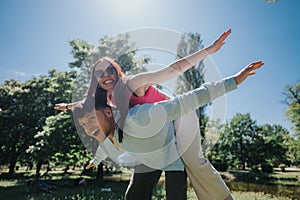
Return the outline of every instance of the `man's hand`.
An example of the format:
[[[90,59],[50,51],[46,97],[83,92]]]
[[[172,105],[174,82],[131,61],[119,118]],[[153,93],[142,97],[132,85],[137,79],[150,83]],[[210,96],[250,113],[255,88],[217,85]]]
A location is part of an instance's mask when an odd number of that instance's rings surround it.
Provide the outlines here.
[[[87,169],[88,171],[88,169],[96,167],[96,165],[92,162],[90,162],[89,165],[87,165],[85,169]]]
[[[216,41],[206,49],[209,54],[217,52],[225,43],[225,39],[231,34],[231,29],[229,29],[221,35]]]
[[[264,62],[262,61],[258,61],[256,62],[250,63],[249,65],[244,68],[239,72],[235,75],[234,76],[235,81],[237,85],[241,84],[247,77],[253,75],[257,73],[253,71],[259,68],[263,65],[264,65]]]

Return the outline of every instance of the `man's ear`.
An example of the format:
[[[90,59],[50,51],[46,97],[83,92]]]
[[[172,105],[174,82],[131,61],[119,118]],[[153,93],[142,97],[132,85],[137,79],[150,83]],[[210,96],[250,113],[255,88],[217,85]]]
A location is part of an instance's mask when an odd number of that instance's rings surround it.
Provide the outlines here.
[[[106,116],[106,117],[111,118],[113,117],[113,115],[112,111],[110,107],[106,107],[104,110],[104,112]]]

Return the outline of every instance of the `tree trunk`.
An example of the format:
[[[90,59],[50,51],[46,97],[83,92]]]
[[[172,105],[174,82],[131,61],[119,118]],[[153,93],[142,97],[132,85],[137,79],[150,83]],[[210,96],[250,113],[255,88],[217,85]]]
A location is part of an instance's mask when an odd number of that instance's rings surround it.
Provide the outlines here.
[[[13,157],[10,163],[9,170],[9,175],[12,175],[13,174],[15,170],[16,162],[17,159],[14,157]]]
[[[103,180],[103,174],[104,176],[103,171],[103,163],[101,163],[98,165],[96,179],[99,180]]]
[[[31,161],[29,165],[29,170],[31,171],[33,168],[33,163]]]
[[[43,163],[43,160],[39,160],[36,166],[36,174],[39,174]]]
[[[70,169],[69,165],[67,165],[64,170],[64,173],[68,173],[66,172]]]

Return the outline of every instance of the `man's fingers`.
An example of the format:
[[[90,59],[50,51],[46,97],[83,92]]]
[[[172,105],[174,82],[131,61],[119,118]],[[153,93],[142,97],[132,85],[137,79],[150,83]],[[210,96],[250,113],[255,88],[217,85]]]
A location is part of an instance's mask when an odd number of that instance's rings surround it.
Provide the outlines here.
[[[259,68],[263,65],[264,65],[264,62],[262,61],[258,61],[256,62],[251,63],[247,68],[248,73],[248,77],[249,76],[256,74],[257,73],[253,71]]]
[[[230,33],[231,35],[231,28],[229,29],[225,32],[226,34],[227,37]]]
[[[250,71],[248,75],[250,76],[256,74],[256,72],[251,71],[251,73]]]
[[[254,70],[259,68],[263,65],[264,65],[263,61],[256,61],[258,62],[251,63],[249,66],[249,70]]]
[[[262,61],[259,61],[252,63],[257,66],[261,66],[265,63]]]
[[[88,164],[90,165],[86,166],[86,169],[89,169],[94,166],[92,164]]]

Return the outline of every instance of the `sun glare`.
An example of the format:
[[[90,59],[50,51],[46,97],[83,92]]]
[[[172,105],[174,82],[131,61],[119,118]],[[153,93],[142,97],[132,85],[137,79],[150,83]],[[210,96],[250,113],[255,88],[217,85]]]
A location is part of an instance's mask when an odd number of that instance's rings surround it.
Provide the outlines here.
[[[109,9],[113,12],[115,12],[112,14],[118,15],[125,16],[123,15],[130,16],[139,16],[143,17],[143,13],[148,12],[150,12],[148,11],[154,8],[152,7],[156,4],[156,0],[148,1],[150,0],[109,0],[111,1],[107,1],[104,3],[107,7]]]

